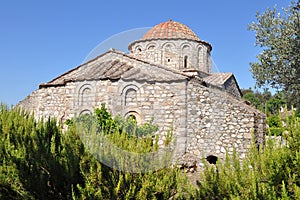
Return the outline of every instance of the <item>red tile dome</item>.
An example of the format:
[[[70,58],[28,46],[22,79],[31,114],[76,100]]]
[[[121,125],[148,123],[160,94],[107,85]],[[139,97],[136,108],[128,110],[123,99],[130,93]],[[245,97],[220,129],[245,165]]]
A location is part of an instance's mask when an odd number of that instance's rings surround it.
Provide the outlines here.
[[[190,28],[185,25],[174,21],[170,20],[166,22],[163,22],[155,26],[146,33],[142,38],[142,40],[161,39],[189,39],[193,40],[200,41],[200,40],[197,36]]]

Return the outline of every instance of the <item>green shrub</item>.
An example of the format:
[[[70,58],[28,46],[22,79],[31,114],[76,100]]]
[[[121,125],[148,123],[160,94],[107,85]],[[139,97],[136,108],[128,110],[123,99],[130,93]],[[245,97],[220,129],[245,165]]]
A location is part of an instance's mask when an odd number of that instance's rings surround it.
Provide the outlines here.
[[[288,132],[286,135],[287,145],[283,146],[276,145],[275,141],[267,140],[265,147],[262,149],[257,149],[254,144],[247,156],[241,164],[236,153],[231,157],[228,156],[224,162],[218,162],[216,167],[207,165],[201,176],[202,179],[199,183],[199,188],[198,195],[199,199],[300,199],[300,139],[300,119],[295,115],[291,116],[286,128]]]
[[[270,127],[269,129],[268,127],[269,133],[269,135],[274,136],[282,136],[282,132],[283,134],[284,129],[275,127]]]
[[[254,144],[242,164],[235,152],[232,156],[227,155],[226,159],[223,163],[219,161],[215,167],[207,165],[199,178],[198,188],[192,187],[184,174],[177,169],[167,167],[154,172],[136,173],[122,172],[104,165],[97,160],[84,146],[77,132],[74,119],[68,121],[69,129],[64,134],[53,118],[36,122],[33,116],[18,109],[10,109],[1,104],[0,114],[0,199],[171,199],[300,199],[300,119],[294,114],[285,121],[287,134],[284,134],[288,144],[284,146],[278,146],[271,140],[267,141],[264,149],[257,149]],[[116,144],[125,149],[136,152],[150,152],[156,149],[152,137],[134,137],[126,132],[137,125],[131,122],[127,125],[126,119],[121,119],[121,123],[111,117],[105,108],[95,117],[105,116],[105,119],[98,119],[93,116],[82,116],[81,121],[86,122],[84,128],[92,130],[96,127],[110,138]],[[270,122],[273,128],[278,128],[278,118],[274,117]],[[147,127],[146,132],[151,133],[157,130]],[[98,123],[90,123],[90,118]]]
[[[281,128],[282,126],[282,120],[279,115],[273,115],[266,118],[268,119],[266,121],[270,128]]]
[[[186,199],[189,197],[190,185],[184,176],[179,176],[179,171],[168,167],[155,172],[139,173],[129,173],[116,170],[106,166],[99,162],[84,146],[76,128],[76,119],[68,120],[69,129],[63,134],[55,119],[49,119],[36,122],[33,116],[18,109],[9,109],[4,105],[0,105],[0,112],[0,199],[119,199],[167,199],[175,195]],[[134,137],[125,131],[120,131],[120,127],[111,117],[104,106],[100,112],[96,112],[96,116],[84,115],[80,116],[78,120],[85,125],[83,128],[92,132],[94,128],[108,135],[111,140],[116,144],[125,149],[136,152],[149,152],[153,150],[153,146],[152,137]],[[148,134],[157,130],[155,125],[151,123],[144,129]],[[122,119],[127,127],[125,119]]]

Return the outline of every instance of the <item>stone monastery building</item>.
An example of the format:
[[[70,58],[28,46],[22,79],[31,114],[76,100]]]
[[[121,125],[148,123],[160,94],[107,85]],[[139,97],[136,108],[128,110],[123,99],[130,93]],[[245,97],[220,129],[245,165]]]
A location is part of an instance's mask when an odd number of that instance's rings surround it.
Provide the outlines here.
[[[252,143],[252,137],[254,133],[256,144],[263,144],[265,129],[265,115],[247,104],[241,99],[242,95],[233,73],[211,73],[210,53],[212,49],[211,44],[202,40],[187,26],[177,22],[170,20],[152,27],[140,40],[129,43],[129,54],[112,49],[48,82],[39,85],[39,88],[18,104],[23,108],[34,112],[36,118],[51,116],[55,117],[62,122],[76,115],[93,112],[95,107],[100,107],[103,102],[113,115],[120,114],[125,117],[134,116],[138,123],[148,122],[154,116],[154,123],[158,125],[161,133],[165,132],[171,128],[176,139],[175,155],[177,159],[187,158],[192,162],[211,155],[223,159],[227,151],[232,155],[234,148],[242,159]],[[163,141],[162,135],[159,142]]]

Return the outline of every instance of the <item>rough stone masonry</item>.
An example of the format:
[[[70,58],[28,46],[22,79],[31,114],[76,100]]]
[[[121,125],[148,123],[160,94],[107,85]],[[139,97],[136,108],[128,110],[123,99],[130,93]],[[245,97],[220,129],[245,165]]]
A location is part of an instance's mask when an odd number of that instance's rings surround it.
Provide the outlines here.
[[[164,143],[165,133],[172,128],[176,142],[174,160],[185,165],[191,165],[195,163],[201,163],[203,157],[214,156],[224,160],[226,151],[231,155],[235,149],[241,159],[244,158],[252,143],[252,135],[257,145],[264,145],[265,123],[265,115],[261,112],[248,105],[241,99],[242,95],[233,73],[211,73],[210,54],[212,47],[208,42],[203,41],[190,29],[185,25],[171,20],[159,24],[148,31],[141,39],[130,44],[128,54],[112,49],[97,57],[69,71],[46,83],[41,84],[39,88],[18,104],[22,108],[33,112],[37,119],[48,116],[55,117],[61,122],[78,115],[93,112],[95,107],[100,107],[103,102],[113,115],[134,116],[138,123],[148,122],[154,116],[154,123],[159,126],[160,146]]]

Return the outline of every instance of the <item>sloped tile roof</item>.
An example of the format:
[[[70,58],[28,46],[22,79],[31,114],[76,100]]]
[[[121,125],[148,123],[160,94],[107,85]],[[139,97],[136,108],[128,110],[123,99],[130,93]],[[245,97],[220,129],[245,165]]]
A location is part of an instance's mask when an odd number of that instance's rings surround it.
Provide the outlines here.
[[[203,81],[209,84],[217,86],[223,86],[226,82],[226,81],[230,79],[233,75],[232,73],[212,73],[214,74],[210,74],[210,75],[203,78]]]
[[[53,86],[64,85],[68,82],[88,80],[100,80],[107,79],[114,80],[121,79],[125,80],[146,81],[152,81],[163,82],[168,81],[183,80],[188,78],[188,76],[176,70],[174,70],[140,60],[118,51],[114,50],[110,50],[91,61],[77,67],[46,83],[40,85],[40,87],[46,87]]]

